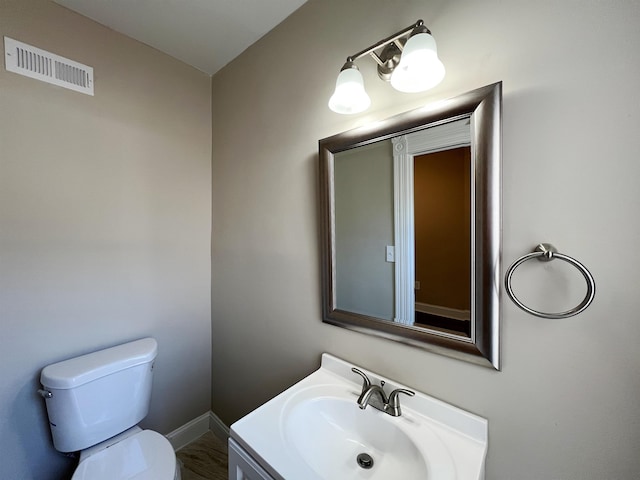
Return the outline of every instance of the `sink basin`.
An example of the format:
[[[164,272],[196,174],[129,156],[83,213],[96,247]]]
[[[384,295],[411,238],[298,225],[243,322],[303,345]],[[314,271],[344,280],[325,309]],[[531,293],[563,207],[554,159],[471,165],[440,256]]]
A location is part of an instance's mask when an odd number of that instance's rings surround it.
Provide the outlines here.
[[[297,452],[320,478],[385,479],[393,478],[414,479],[435,478],[445,480],[455,479],[455,470],[449,453],[440,439],[430,430],[417,431],[416,425],[401,418],[394,418],[371,407],[361,411],[352,397],[341,392],[334,396],[326,396],[327,387],[310,387],[292,397],[283,410],[281,425],[288,448]],[[358,461],[360,454],[366,454],[365,458]]]
[[[370,480],[397,478],[405,480],[484,480],[484,465],[487,449],[487,420],[419,392],[413,397],[402,397],[402,416],[393,417],[370,406],[363,410],[358,407],[357,399],[361,391],[360,378],[351,371],[352,365],[328,354],[323,354],[321,368],[249,414],[231,426],[231,441],[238,445],[272,477],[277,480],[324,480],[344,478]],[[397,388],[408,388],[360,367],[377,386],[384,380],[387,393]]]

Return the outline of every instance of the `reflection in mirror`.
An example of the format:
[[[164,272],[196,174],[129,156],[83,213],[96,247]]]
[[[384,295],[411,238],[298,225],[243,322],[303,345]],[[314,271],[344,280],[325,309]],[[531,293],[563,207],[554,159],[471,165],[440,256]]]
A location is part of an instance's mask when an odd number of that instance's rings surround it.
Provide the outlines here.
[[[471,276],[471,251],[470,146],[451,149],[414,157],[414,215],[415,237],[415,324],[470,336]]]
[[[499,369],[498,261],[500,222],[500,134],[501,86],[497,83],[430,107],[406,113],[380,123],[377,128],[361,128],[320,141],[324,243],[323,254],[323,320],[328,323],[388,338]]]
[[[394,238],[393,205],[393,154],[391,144],[389,140],[338,153],[335,157],[334,191],[335,203],[336,302],[339,309],[391,321],[395,319],[394,288],[394,261],[386,255],[387,248],[393,248]]]

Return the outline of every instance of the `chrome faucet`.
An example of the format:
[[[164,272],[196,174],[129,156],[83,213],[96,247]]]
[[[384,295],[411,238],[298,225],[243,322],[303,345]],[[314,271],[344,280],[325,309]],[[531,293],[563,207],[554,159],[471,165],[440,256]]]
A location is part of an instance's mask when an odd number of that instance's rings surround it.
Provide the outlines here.
[[[395,389],[387,396],[384,390],[385,381],[381,381],[379,386],[373,385],[365,373],[353,366],[352,371],[363,378],[363,383],[362,390],[357,402],[360,409],[364,409],[369,405],[394,417],[401,416],[401,411],[399,399],[399,394],[405,394],[409,396],[414,396],[416,392],[406,389]]]

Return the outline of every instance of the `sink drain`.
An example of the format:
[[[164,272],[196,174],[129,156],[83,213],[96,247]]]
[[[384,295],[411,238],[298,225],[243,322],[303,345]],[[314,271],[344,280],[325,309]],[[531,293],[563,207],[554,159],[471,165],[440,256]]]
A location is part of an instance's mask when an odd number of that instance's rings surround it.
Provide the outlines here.
[[[373,467],[374,461],[372,457],[368,454],[364,453],[362,453],[357,456],[357,462],[360,467],[364,469],[369,469]]]

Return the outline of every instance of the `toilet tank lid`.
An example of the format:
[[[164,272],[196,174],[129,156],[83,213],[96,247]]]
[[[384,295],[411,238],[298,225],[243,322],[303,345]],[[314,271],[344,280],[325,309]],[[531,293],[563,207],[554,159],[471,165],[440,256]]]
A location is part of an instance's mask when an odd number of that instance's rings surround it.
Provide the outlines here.
[[[153,361],[157,354],[157,343],[155,339],[149,337],[84,355],[46,366],[41,373],[41,383],[44,387],[59,389],[69,389],[74,388],[97,379],[128,368]]]

